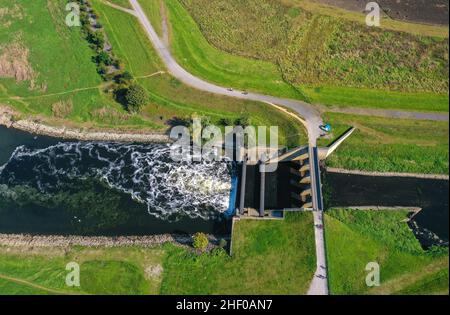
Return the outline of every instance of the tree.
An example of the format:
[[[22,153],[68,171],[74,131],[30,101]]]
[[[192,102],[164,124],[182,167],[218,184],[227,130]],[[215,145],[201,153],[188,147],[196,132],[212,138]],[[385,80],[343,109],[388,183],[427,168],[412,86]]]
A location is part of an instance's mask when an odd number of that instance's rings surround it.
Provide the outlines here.
[[[196,249],[203,251],[208,247],[209,243],[209,241],[207,235],[203,233],[199,232],[200,233],[196,233],[193,237],[193,247]]]
[[[113,61],[109,54],[107,52],[101,51],[96,57],[96,62],[99,64],[103,64],[108,66],[112,65]]]
[[[133,76],[128,71],[124,71],[123,73],[116,75],[114,79],[118,84],[122,84],[127,85],[131,83],[133,79]]]
[[[128,111],[137,112],[141,109],[142,106],[146,105],[149,101],[149,97],[146,90],[141,86],[137,84],[132,84],[127,90],[125,95],[125,99]]]

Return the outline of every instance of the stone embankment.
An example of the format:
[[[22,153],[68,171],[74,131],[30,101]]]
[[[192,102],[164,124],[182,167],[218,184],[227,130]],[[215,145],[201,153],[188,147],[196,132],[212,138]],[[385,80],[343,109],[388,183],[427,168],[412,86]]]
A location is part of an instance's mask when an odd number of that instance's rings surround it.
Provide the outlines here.
[[[124,142],[155,143],[166,143],[171,142],[170,138],[168,135],[160,133],[125,133],[114,131],[94,131],[82,129],[49,126],[40,122],[38,122],[26,119],[14,120],[15,114],[10,108],[0,106],[0,124],[9,128],[13,128],[35,134],[67,139],[87,141],[101,141]]]
[[[449,175],[437,174],[429,174],[407,173],[384,172],[382,172],[358,171],[360,170],[348,170],[344,169],[327,167],[326,171],[330,173],[337,173],[355,175],[369,176],[388,177],[409,177],[426,179],[449,180]]]
[[[143,236],[125,236],[109,237],[101,236],[97,237],[75,236],[45,236],[37,235],[15,234],[0,234],[0,246],[11,247],[30,247],[34,248],[63,247],[79,246],[94,247],[117,247],[132,246],[151,247],[168,243],[172,243],[177,245],[188,246],[192,245],[192,235],[185,235],[167,234]],[[229,236],[220,237],[211,235],[207,235],[210,241],[210,249],[216,248],[220,239],[229,239]]]

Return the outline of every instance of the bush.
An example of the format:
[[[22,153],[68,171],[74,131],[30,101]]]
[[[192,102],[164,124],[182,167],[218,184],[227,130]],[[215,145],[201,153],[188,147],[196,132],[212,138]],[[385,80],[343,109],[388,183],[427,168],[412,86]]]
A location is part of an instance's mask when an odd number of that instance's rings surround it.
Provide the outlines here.
[[[128,110],[134,112],[138,112],[141,108],[142,106],[146,105],[149,101],[149,97],[146,90],[141,86],[137,84],[132,84],[127,90],[125,96],[126,105]]]
[[[105,40],[104,34],[101,32],[96,32],[90,31],[88,34],[87,38],[89,42],[98,48],[100,48],[104,46]]]
[[[220,123],[221,125],[226,127],[227,126],[234,126],[234,120],[231,118],[225,117],[220,119]]]
[[[225,239],[220,239],[218,246],[223,249],[224,248],[226,247],[228,243],[227,242]]]
[[[242,126],[244,128],[251,125],[251,121],[250,117],[248,113],[243,113],[245,114],[241,114],[241,115],[235,122],[236,126]]]
[[[193,246],[194,248],[202,251],[206,250],[207,246],[209,245],[209,241],[207,235],[203,233],[199,232],[200,233],[196,233],[193,238]]]
[[[99,64],[104,64],[108,66],[112,65],[113,64],[113,60],[107,52],[101,51],[95,58],[96,62]]]
[[[115,76],[114,79],[118,84],[128,85],[132,82],[133,78],[133,77],[128,71],[124,71],[124,72]]]

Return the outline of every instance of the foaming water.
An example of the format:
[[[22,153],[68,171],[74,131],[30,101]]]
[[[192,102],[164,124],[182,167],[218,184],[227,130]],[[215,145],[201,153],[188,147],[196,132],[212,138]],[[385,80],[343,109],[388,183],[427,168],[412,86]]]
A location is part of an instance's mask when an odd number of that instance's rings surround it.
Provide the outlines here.
[[[112,188],[130,195],[133,200],[147,205],[148,213],[160,219],[175,220],[180,217],[201,218],[206,220],[216,218],[228,208],[230,190],[231,186],[231,164],[226,162],[174,162],[170,157],[170,145],[130,145],[114,143],[80,142],[71,142],[58,144],[42,149],[31,149],[25,146],[18,146],[6,164],[0,168],[0,183],[11,185],[27,185],[35,188],[44,194],[56,193],[60,190],[70,186],[74,180],[93,178],[99,179]]]

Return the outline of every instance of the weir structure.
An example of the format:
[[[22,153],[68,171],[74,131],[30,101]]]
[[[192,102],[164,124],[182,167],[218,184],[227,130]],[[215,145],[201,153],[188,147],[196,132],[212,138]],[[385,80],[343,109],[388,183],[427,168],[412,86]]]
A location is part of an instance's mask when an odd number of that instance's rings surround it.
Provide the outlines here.
[[[328,147],[302,146],[285,152],[264,162],[252,163],[246,159],[240,164],[235,192],[238,196],[234,197],[235,202],[229,213],[243,219],[283,219],[285,211],[323,211],[324,207],[322,191],[320,161],[329,157],[356,129],[351,128]],[[266,171],[271,164],[277,164],[275,171],[271,172]]]

